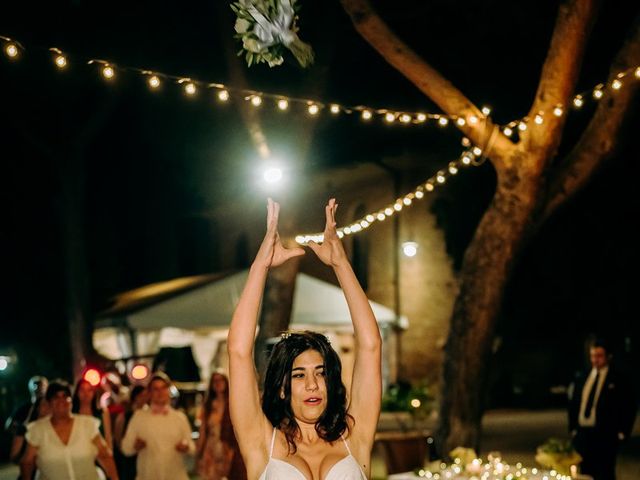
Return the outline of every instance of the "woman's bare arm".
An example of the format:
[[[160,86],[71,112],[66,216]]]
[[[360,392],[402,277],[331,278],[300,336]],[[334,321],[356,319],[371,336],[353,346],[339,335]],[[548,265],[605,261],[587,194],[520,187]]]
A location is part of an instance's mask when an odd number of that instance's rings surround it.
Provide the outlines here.
[[[229,362],[230,413],[237,439],[249,471],[263,467],[250,460],[259,460],[268,454],[265,438],[270,428],[270,424],[262,412],[253,356],[256,329],[260,305],[269,268],[281,265],[289,259],[304,254],[302,248],[286,249],[280,241],[277,229],[279,210],[279,205],[268,199],[267,232],[249,272],[248,278],[238,304],[232,318],[227,341]]]
[[[382,342],[378,326],[368,300],[352,269],[336,230],[335,214],[337,207],[335,200],[331,199],[325,208],[326,223],[322,245],[311,242],[310,246],[322,262],[332,267],[345,295],[354,328],[355,340],[355,359],[350,398],[349,412],[355,419],[354,436],[364,443],[364,450],[369,451],[373,443],[379,415],[382,391],[381,368],[381,350]]]

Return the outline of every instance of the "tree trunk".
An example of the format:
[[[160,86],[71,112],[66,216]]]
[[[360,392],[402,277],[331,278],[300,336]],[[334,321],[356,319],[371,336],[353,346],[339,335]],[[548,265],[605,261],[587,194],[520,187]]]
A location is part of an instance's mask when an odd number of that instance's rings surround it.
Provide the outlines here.
[[[465,255],[460,275],[461,289],[455,303],[448,340],[445,348],[444,379],[441,395],[440,424],[436,435],[438,453],[445,457],[454,447],[461,446],[478,449],[484,405],[487,367],[490,358],[496,320],[509,274],[526,235],[533,213],[536,209],[541,183],[538,177],[514,171],[509,179],[499,177],[497,189],[491,204],[485,213]],[[520,161],[523,155],[517,154]]]

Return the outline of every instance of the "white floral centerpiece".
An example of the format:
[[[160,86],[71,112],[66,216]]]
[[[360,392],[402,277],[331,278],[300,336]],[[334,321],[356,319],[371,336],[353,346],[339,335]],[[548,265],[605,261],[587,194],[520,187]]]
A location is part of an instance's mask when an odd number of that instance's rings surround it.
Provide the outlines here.
[[[582,458],[575,450],[569,440],[563,440],[552,438],[537,448],[535,459],[542,466],[553,469],[562,474],[567,475],[571,475],[571,466],[581,464]]]
[[[297,9],[296,0],[239,0],[232,3],[231,7],[237,16],[235,24],[236,38],[242,41],[243,48],[237,55],[244,54],[248,65],[266,63],[271,67],[284,63],[283,55],[285,47],[291,52],[304,69],[313,63],[314,55],[311,46],[301,41],[297,34]]]

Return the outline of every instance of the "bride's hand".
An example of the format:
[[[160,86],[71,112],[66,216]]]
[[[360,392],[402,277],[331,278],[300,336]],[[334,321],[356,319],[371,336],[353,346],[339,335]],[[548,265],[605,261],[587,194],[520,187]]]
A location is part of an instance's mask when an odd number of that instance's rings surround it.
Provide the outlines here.
[[[254,263],[259,264],[265,268],[276,267],[284,263],[291,258],[304,255],[304,250],[299,247],[288,249],[283,246],[277,230],[280,205],[269,198],[267,205],[267,230],[263,241],[256,256]]]
[[[336,228],[335,215],[338,205],[332,197],[325,208],[326,222],[324,233],[324,238],[323,243],[319,245],[313,241],[309,242],[309,246],[323,263],[332,267],[336,267],[348,261],[344,248],[338,235]]]

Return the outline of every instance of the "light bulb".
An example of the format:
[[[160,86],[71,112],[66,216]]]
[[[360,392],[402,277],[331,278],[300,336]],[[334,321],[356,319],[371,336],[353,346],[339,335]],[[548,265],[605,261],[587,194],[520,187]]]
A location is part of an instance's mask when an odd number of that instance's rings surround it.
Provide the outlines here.
[[[458,126],[464,126],[466,123],[464,119],[460,117],[460,118],[457,119],[456,122]]]
[[[593,91],[593,96],[595,99],[599,99],[602,98],[603,94],[603,91],[599,88],[598,88]]]
[[[482,154],[482,149],[481,149],[477,146],[473,148],[472,151],[474,155],[478,156]]]
[[[336,114],[340,112],[340,108],[339,105],[335,104],[332,104],[330,107],[330,111],[332,114]]]
[[[404,205],[408,206],[411,205],[412,201],[410,198],[405,197],[403,200]]]
[[[395,118],[395,116],[393,113],[389,112],[387,112],[384,117],[386,122],[390,123],[394,122]]]
[[[508,137],[510,137],[512,135],[513,131],[510,127],[505,127],[503,131],[504,134]]]
[[[525,131],[527,130],[527,126],[525,122],[520,122],[518,125],[518,129],[521,131]]]
[[[19,54],[19,50],[16,44],[15,44],[11,42],[7,43],[4,50],[5,50],[5,54],[10,58],[16,58]]]
[[[574,98],[573,103],[576,108],[578,108],[582,107],[584,102],[582,96],[579,95]]]
[[[417,254],[418,250],[418,244],[415,242],[408,241],[410,242],[404,242],[402,245],[402,250],[404,255],[408,257],[413,257]]]
[[[611,86],[614,90],[618,90],[622,87],[622,83],[620,80],[616,79],[612,82]]]
[[[262,103],[262,99],[259,95],[255,95],[251,97],[251,104],[256,107],[259,107]]]
[[[310,104],[312,105],[309,105],[308,110],[309,114],[314,115],[318,114],[319,110],[319,109],[318,105],[314,104]]]
[[[640,78],[640,67],[637,67],[635,70],[634,75],[636,78]]]
[[[229,92],[226,90],[220,90],[219,92],[218,90],[217,96],[220,101],[226,102],[229,98]]]
[[[483,106],[482,109],[482,113],[487,116],[491,113],[491,108],[487,106]]]
[[[112,79],[115,75],[114,69],[111,66],[107,65],[103,67],[102,72],[103,76],[107,79]]]
[[[543,119],[542,115],[538,114],[534,117],[534,121],[537,125],[541,125],[543,123]]]
[[[148,78],[148,83],[151,88],[154,89],[158,88],[160,85],[160,78],[155,75],[152,76]]]
[[[363,120],[369,120],[372,118],[372,114],[371,111],[367,110],[363,110],[361,115]]]
[[[448,123],[448,119],[444,117],[440,117],[438,120],[438,124],[443,127],[447,125]]]
[[[284,99],[280,99],[279,101],[278,99],[277,105],[280,110],[287,110],[287,109],[289,105],[288,100]]]
[[[553,111],[553,114],[558,117],[562,116],[563,112],[563,110],[561,106],[556,106]]]
[[[411,116],[407,114],[402,114],[400,117],[400,121],[403,123],[409,123],[411,120]]]
[[[478,123],[478,118],[474,115],[470,115],[468,119],[469,124],[474,125]]]
[[[188,95],[195,95],[197,89],[194,83],[189,82],[185,84],[184,89],[185,93]]]
[[[416,117],[416,120],[421,123],[426,121],[427,119],[427,118],[426,114],[422,113],[418,113]]]
[[[63,69],[61,68],[65,68],[67,65],[67,61],[65,57],[62,55],[60,54],[56,56],[54,61],[57,67]]]

